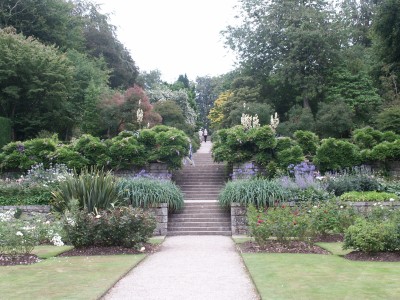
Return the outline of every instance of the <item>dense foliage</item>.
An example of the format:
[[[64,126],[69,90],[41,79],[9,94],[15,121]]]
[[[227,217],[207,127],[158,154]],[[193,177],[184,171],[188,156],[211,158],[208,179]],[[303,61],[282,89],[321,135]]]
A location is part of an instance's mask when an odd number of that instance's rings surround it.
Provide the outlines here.
[[[86,134],[79,137],[66,144],[61,144],[56,135],[49,138],[39,138],[23,141],[25,142],[12,142],[3,147],[3,151],[0,154],[0,166],[2,170],[20,171],[25,172],[32,166],[41,163],[47,167],[52,163],[64,164],[69,168],[79,170],[85,167],[91,167],[96,166],[101,168],[117,170],[142,167],[148,163],[153,162],[162,162],[167,164],[170,169],[179,169],[182,165],[182,159],[189,154],[190,143],[188,138],[185,133],[177,129],[160,125],[149,129],[144,129],[135,133],[126,131],[122,132],[114,138],[106,140],[101,140],[97,137]]]

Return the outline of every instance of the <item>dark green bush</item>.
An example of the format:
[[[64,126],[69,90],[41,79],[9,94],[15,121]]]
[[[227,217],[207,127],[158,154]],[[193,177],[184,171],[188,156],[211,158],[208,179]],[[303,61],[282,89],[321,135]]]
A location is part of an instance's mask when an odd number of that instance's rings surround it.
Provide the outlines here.
[[[144,146],[140,144],[135,136],[131,136],[122,138],[120,137],[126,133],[122,133],[108,142],[109,146],[109,154],[111,158],[111,165],[113,169],[127,169],[131,168],[135,166],[144,166],[147,161]]]
[[[12,142],[3,147],[2,153],[0,154],[1,168],[5,170],[13,170],[26,171],[32,166],[41,163],[43,163],[47,168],[50,164],[50,154],[54,152],[56,148],[58,141],[56,135],[51,138],[38,138],[29,140],[22,142]]]
[[[88,134],[85,134],[74,140],[71,144],[71,149],[79,153],[88,160],[89,165],[93,166],[102,167],[107,167],[111,161],[111,159],[108,154],[108,150],[107,145],[103,142],[97,137],[94,137]]]
[[[118,246],[130,248],[139,248],[151,237],[156,225],[156,221],[154,215],[139,208],[125,207],[120,207],[115,209],[101,210],[94,213],[90,213],[85,210],[77,211],[66,214],[64,224],[64,228],[68,239],[71,244],[78,248],[82,247],[97,246]]]
[[[159,125],[152,128],[156,133],[155,136],[156,146],[153,151],[146,154],[153,158],[151,162],[162,162],[167,164],[169,169],[178,169],[182,167],[182,161],[184,157],[188,156],[189,152],[190,144],[190,140],[184,132],[180,130],[173,128]]]
[[[277,143],[276,146],[274,150],[277,152],[279,152],[283,150],[285,150],[294,146],[298,145],[298,143],[294,140],[288,137],[279,137],[276,139]]]
[[[2,149],[2,153],[0,153],[0,166],[2,170],[11,171],[23,171],[27,170],[36,163],[28,157],[25,152],[25,148],[23,143],[19,141],[16,142],[12,142],[6,145]]]
[[[397,140],[393,142],[388,142],[386,141],[379,144],[373,147],[371,151],[369,153],[368,158],[371,160],[383,161],[392,160],[399,160],[400,158],[400,139]]]
[[[91,162],[80,153],[76,151],[73,150],[70,145],[59,145],[56,150],[51,154],[50,155],[50,159],[55,163],[61,164],[65,164],[68,168],[77,170],[81,170],[81,169],[89,166]]]
[[[295,131],[293,135],[295,139],[303,151],[303,154],[308,157],[310,157],[316,154],[317,148],[319,143],[319,139],[317,135],[310,131],[297,130],[299,131]]]
[[[214,160],[218,162],[225,161],[232,164],[235,163],[242,163],[254,159],[259,163],[265,165],[272,159],[272,151],[276,146],[276,140],[274,134],[269,126],[264,126],[247,130],[242,125],[238,125],[231,128],[217,131],[213,137],[213,154]]]
[[[279,166],[283,169],[286,169],[289,165],[293,164],[294,165],[298,164],[305,160],[305,158],[303,154],[303,151],[301,147],[297,145],[281,151],[276,154],[277,158],[277,162]]]
[[[365,127],[363,128],[354,130],[353,134],[352,135],[353,142],[361,149],[370,149],[382,141],[382,139],[383,135],[381,131],[375,130],[371,127]]]
[[[318,148],[315,156],[313,162],[318,166],[321,171],[335,170],[339,170],[359,165],[361,160],[359,148],[355,145],[349,142],[343,140],[339,140],[334,138],[329,138],[323,140]]]
[[[137,207],[147,208],[160,203],[168,203],[168,208],[171,210],[177,210],[182,208],[184,204],[183,199],[183,195],[179,187],[170,181],[145,178],[135,178],[131,179],[121,179],[118,183],[118,190],[121,196],[126,203],[126,205],[130,205]]]
[[[248,133],[249,139],[253,141],[258,150],[264,151],[273,149],[276,147],[277,143],[275,136],[275,134],[269,125],[265,125],[267,126],[262,126],[258,128],[253,128],[248,131]]]
[[[397,250],[400,246],[400,238],[398,226],[396,223],[388,221],[380,221],[378,222],[368,221],[364,219],[358,219],[355,224],[349,227],[345,232],[343,249],[354,249],[369,253],[385,251],[392,251]]]

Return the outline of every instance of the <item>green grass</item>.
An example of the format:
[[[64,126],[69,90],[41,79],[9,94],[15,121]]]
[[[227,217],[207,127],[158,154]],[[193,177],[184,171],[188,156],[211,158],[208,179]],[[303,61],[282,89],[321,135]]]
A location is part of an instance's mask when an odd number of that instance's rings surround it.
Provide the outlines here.
[[[147,255],[141,254],[139,255],[119,255],[105,256],[73,257],[52,257],[33,265],[0,267],[0,281],[1,299],[77,299],[97,299],[118,281],[123,276]],[[55,253],[51,249],[40,248],[34,250],[41,255],[48,256],[50,252]]]
[[[263,299],[375,299],[399,299],[400,289],[398,282],[400,275],[400,263],[370,262],[360,262],[350,261],[335,255],[297,254],[266,254],[262,253],[254,254],[244,253],[242,255],[245,263],[262,298]],[[339,245],[326,245],[322,243],[330,251],[336,254],[343,254]]]
[[[73,246],[59,246],[59,247],[48,245],[43,245],[39,246],[36,246],[32,252],[32,253],[36,255],[41,259],[45,259],[50,258],[56,256],[73,248]]]
[[[333,243],[323,242],[314,243],[324,249],[325,249],[335,255],[342,256],[343,256],[349,253],[354,250],[349,249],[347,250],[343,250],[342,245],[343,247],[343,243],[341,242]]]

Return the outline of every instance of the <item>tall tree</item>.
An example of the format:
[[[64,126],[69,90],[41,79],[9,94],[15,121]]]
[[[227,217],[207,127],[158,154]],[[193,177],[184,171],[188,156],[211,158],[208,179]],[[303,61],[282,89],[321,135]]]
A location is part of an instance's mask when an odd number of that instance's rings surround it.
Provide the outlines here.
[[[34,137],[41,129],[65,134],[67,129],[74,123],[75,117],[68,108],[73,84],[72,65],[65,55],[61,53],[53,46],[46,46],[32,38],[26,38],[21,34],[17,34],[9,29],[0,30],[0,116],[6,117],[12,120],[14,131],[14,138],[23,139]]]
[[[340,37],[333,22],[332,12],[326,1],[322,0],[313,1],[293,0],[273,0],[269,1],[255,0],[241,0],[241,16],[242,24],[236,27],[230,26],[224,32],[226,42],[240,57],[244,66],[257,76],[267,77],[274,74],[282,82],[290,81],[298,92],[297,99],[306,107],[315,106],[324,83],[325,76],[336,60],[340,44]]]

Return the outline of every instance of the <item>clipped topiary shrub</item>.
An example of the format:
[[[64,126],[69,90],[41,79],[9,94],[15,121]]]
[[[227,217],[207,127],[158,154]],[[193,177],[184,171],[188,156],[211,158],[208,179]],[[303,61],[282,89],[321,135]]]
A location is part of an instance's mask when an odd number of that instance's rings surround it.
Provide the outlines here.
[[[339,170],[359,165],[361,161],[361,158],[359,148],[355,145],[349,142],[343,140],[339,140],[334,138],[329,138],[323,140],[318,148],[315,156],[313,161],[319,168],[322,172],[330,170]]]
[[[319,140],[318,136],[314,133],[310,131],[297,130],[299,131],[295,131],[293,135],[297,143],[298,143],[302,150],[304,155],[308,157],[311,157],[316,154],[317,149],[319,144]]]
[[[376,145],[376,146],[372,148],[372,150],[368,152],[367,158],[370,160],[382,161],[383,162],[390,160],[400,160],[400,139],[397,140],[393,142],[388,142],[386,141]]]
[[[111,163],[111,159],[108,154],[108,150],[107,145],[103,142],[97,137],[93,137],[93,136],[89,134],[85,134],[71,142],[71,149],[79,153],[88,160],[89,165],[93,166],[102,167],[107,167]]]
[[[147,162],[147,160],[144,146],[140,144],[135,136],[121,137],[126,134],[124,132],[106,143],[109,145],[109,153],[111,160],[111,164],[112,168],[117,170],[122,169],[129,169],[135,166],[144,166]]]
[[[156,145],[154,149],[147,154],[153,159],[149,162],[159,162],[166,163],[171,170],[178,169],[182,167],[182,161],[184,157],[188,156],[190,147],[190,140],[184,132],[180,130],[170,127],[159,125],[150,129],[156,132],[155,137],[155,141]]]
[[[294,165],[298,164],[305,160],[305,158],[303,154],[303,151],[301,147],[297,145],[298,146],[293,146],[287,149],[281,151],[276,154],[277,158],[277,162],[279,166],[283,169],[286,169],[289,165],[293,164]]]
[[[62,164],[66,165],[68,168],[76,170],[81,170],[81,169],[89,166],[91,162],[80,153],[76,151],[74,151],[70,145],[59,145],[56,150],[51,154],[49,156],[51,161],[55,163]]]

